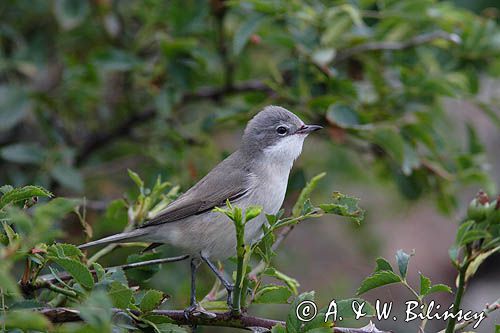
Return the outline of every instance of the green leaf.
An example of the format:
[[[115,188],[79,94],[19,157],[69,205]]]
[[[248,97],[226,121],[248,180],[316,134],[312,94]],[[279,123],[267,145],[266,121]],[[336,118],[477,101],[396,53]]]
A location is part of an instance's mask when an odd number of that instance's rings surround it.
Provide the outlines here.
[[[14,86],[0,85],[0,132],[7,131],[22,121],[25,116],[31,111],[32,105],[30,98],[24,89],[18,86]]]
[[[300,304],[304,301],[314,301],[314,291],[306,292],[301,294],[295,298],[290,307],[286,322],[286,329],[287,333],[297,333],[302,332],[301,327],[303,322],[298,318],[296,313],[297,307]]]
[[[76,27],[82,23],[90,11],[88,0],[55,0],[54,5],[54,13],[56,18],[58,22],[63,28],[68,30]]]
[[[400,134],[394,129],[387,127],[382,128],[378,128],[373,132],[372,141],[376,144],[381,147],[397,162],[402,165],[404,157],[404,141]]]
[[[284,286],[272,285],[267,285],[259,290],[256,294],[254,300],[255,303],[278,304],[286,304],[291,296],[293,292],[288,288]]]
[[[286,329],[283,325],[279,324],[276,325],[271,328],[271,333],[288,333]]]
[[[263,273],[265,275],[273,277],[283,282],[287,285],[289,289],[293,291],[294,295],[298,293],[298,288],[300,285],[298,281],[296,279],[292,278],[281,272],[272,267],[268,267]]]
[[[138,188],[142,190],[144,187],[144,183],[140,177],[137,173],[129,169],[126,170],[128,170],[128,174],[129,176],[134,182],[137,186]]]
[[[468,244],[476,240],[482,239],[486,238],[490,236],[490,234],[484,230],[474,229],[466,232],[465,233],[460,241],[459,245],[463,246]]]
[[[372,289],[380,287],[386,285],[394,283],[398,283],[402,281],[400,276],[396,275],[393,271],[380,271],[375,273],[363,280],[360,286],[357,291],[357,295],[360,295]]]
[[[396,254],[396,257],[399,270],[400,273],[404,280],[406,278],[408,266],[409,261],[412,254],[408,254],[406,253],[402,250],[398,250]]]
[[[113,281],[110,286],[108,293],[108,295],[114,307],[121,309],[126,309],[130,308],[130,306],[133,294],[133,291],[126,286],[119,282]]]
[[[159,333],[187,333],[192,332],[187,329],[183,327],[170,323],[164,323],[160,324],[157,324],[156,327],[158,329]]]
[[[342,194],[339,192],[333,192],[333,202],[319,205],[320,208],[326,213],[330,214],[334,214],[350,218],[357,223],[360,224],[364,217],[364,212],[358,205],[359,199],[346,195]]]
[[[326,116],[327,120],[332,123],[342,128],[355,128],[360,124],[357,113],[348,105],[341,103],[334,103],[329,106]]]
[[[260,215],[262,211],[262,207],[260,206],[249,206],[245,211],[245,223],[255,218],[259,215]]]
[[[427,295],[429,295],[433,293],[439,292],[443,292],[452,293],[452,291],[450,287],[444,284],[436,284],[431,287],[428,292]]]
[[[52,329],[52,325],[50,321],[43,315],[39,313],[33,311],[25,310],[16,310],[14,311],[9,311],[5,313],[0,312],[0,327],[4,325],[6,329],[20,330],[41,331],[47,331]],[[3,317],[4,313],[7,316]]]
[[[366,315],[370,317],[375,315],[375,310],[373,306],[367,301],[360,298],[352,298],[348,299],[337,301],[337,311],[338,315],[337,318],[342,317],[342,320],[350,319],[352,318],[356,318],[356,314],[353,310],[353,302],[357,302],[360,305],[364,303],[363,311]],[[355,308],[358,309],[357,305]]]
[[[375,272],[382,271],[393,271],[391,264],[385,259],[381,257],[380,257],[376,259],[376,265]]]
[[[52,200],[45,204],[37,206],[33,215],[36,220],[52,220],[52,221],[60,219],[70,212],[79,204],[79,200],[68,199],[59,197]]]
[[[15,190],[13,189],[15,188],[10,185],[2,185],[4,186],[0,186],[0,192],[3,194],[5,194],[13,190]]]
[[[86,301],[82,304],[76,307],[80,312],[80,316],[83,320],[94,328],[99,332],[111,332],[111,319],[113,314],[112,309],[113,306],[111,301],[107,295],[104,291],[94,291]]]
[[[58,243],[60,244],[54,244],[50,246],[47,250],[48,255],[51,256],[55,257],[64,258],[77,259],[83,257],[83,254],[81,250],[74,245],[70,244]]]
[[[424,296],[428,294],[430,290],[431,286],[431,280],[420,273],[420,295]]]
[[[82,191],[84,186],[83,179],[81,173],[76,169],[68,165],[64,164],[56,164],[50,171],[51,176],[61,185],[78,192]]]
[[[263,21],[265,17],[260,14],[255,14],[250,16],[243,22],[239,28],[235,33],[233,43],[233,55],[236,56],[240,53],[246,44],[251,35],[256,31],[259,26]]]
[[[153,277],[153,275],[157,273],[160,269],[160,265],[148,265],[150,266],[145,266],[132,269],[128,269],[126,272],[126,276],[130,278],[131,280],[143,282],[147,281]],[[127,264],[156,259],[160,258],[161,253],[147,252],[148,253],[134,254],[127,257]]]
[[[87,267],[80,262],[76,260],[67,258],[62,258],[50,256],[48,258],[56,263],[67,271],[75,280],[77,282],[81,285],[87,289],[91,289],[94,285],[94,281],[92,275]]]
[[[35,164],[39,164],[44,160],[43,148],[39,144],[31,143],[18,143],[3,147],[0,151],[0,157],[8,161],[16,163]]]
[[[142,312],[149,312],[157,308],[162,302],[165,298],[165,294],[163,292],[155,290],[148,290],[142,299],[139,306]]]
[[[16,299],[18,298],[20,294],[17,282],[11,275],[12,269],[12,263],[5,260],[1,260],[0,263],[0,289],[2,289],[4,293],[9,295]],[[1,316],[1,311],[0,314]]]
[[[16,188],[3,195],[0,199],[0,209],[7,205],[7,204],[14,203],[22,201],[29,199],[33,197],[51,197],[52,193],[46,190],[41,187],[35,186],[29,185],[31,186],[27,186],[20,188]]]
[[[319,182],[319,181],[327,174],[323,172],[313,177],[306,185],[302,190],[292,210],[292,214],[295,218],[296,217],[300,216],[303,210],[306,200],[309,199],[312,192],[317,186]]]
[[[468,220],[460,225],[457,231],[455,242],[457,245],[461,243],[464,236],[466,232],[470,230],[475,223],[475,221],[473,220]]]

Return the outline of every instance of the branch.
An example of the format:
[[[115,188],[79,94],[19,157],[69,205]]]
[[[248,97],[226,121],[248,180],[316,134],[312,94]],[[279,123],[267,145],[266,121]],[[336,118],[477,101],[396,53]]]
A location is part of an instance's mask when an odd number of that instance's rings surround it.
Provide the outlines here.
[[[97,132],[89,135],[87,141],[84,142],[75,159],[76,165],[80,165],[84,162],[96,151],[109,144],[119,138],[128,136],[135,127],[152,119],[156,116],[157,110],[152,107],[140,113],[131,115],[127,120],[108,132]],[[203,87],[193,92],[187,92],[181,98],[178,104],[181,105],[200,100],[207,99],[218,100],[225,96],[241,93],[252,92],[260,92],[272,94],[273,90],[266,84],[259,80],[250,80],[244,82],[223,87]]]
[[[405,41],[397,42],[370,42],[342,50],[339,51],[333,61],[334,64],[337,64],[361,53],[372,51],[387,50],[402,50],[428,43],[438,39],[446,40],[458,44],[462,41],[457,34],[444,32],[445,31],[436,31],[429,33],[418,35]]]
[[[268,331],[274,326],[279,324],[285,326],[285,322],[281,321],[258,317],[243,315],[238,317],[232,316],[230,312],[220,313],[215,313],[215,317],[211,318],[207,317],[199,317],[191,316],[186,318],[183,310],[156,310],[151,312],[152,315],[164,316],[170,318],[174,324],[180,325],[199,326],[206,326],[229,327],[249,330],[264,329]],[[46,316],[52,323],[60,323],[82,321],[78,310],[66,308],[42,308],[37,311]],[[376,328],[374,324],[370,322],[369,324],[361,328],[334,327],[333,333],[390,333],[387,331],[382,331]],[[113,309],[113,313],[119,313],[124,311],[119,309]],[[130,310],[135,315],[141,315],[138,311]]]
[[[79,151],[75,159],[76,165],[80,165],[87,159],[88,159],[93,152],[99,149],[116,139],[121,137],[128,136],[134,127],[139,124],[147,121],[153,118],[156,113],[156,109],[148,109],[142,113],[134,114],[121,124],[115,128],[108,132],[97,132],[90,135]]]

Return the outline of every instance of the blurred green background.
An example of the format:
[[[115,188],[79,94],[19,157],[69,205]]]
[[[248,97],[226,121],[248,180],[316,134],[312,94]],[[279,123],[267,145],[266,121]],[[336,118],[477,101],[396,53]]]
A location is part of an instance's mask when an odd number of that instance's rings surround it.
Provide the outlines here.
[[[331,217],[298,226],[284,244],[276,260],[276,267],[299,280],[302,291],[316,290],[318,299],[325,304],[332,298],[352,297],[360,281],[373,269],[373,259],[378,256],[392,257],[397,249],[416,250],[415,263],[410,279],[416,279],[420,269],[435,282],[453,284],[454,274],[446,251],[452,242],[456,225],[473,193],[480,187],[493,194],[500,178],[500,80],[500,8],[497,1],[369,0],[335,1],[278,0],[228,1],[133,1],[94,0],[0,1],[0,184],[44,186],[60,196],[86,197],[87,219],[93,226],[95,237],[120,231],[127,220],[102,211],[111,200],[132,194],[135,188],[127,177],[127,168],[136,170],[151,186],[158,175],[186,189],[237,147],[244,124],[263,107],[270,104],[281,105],[298,114],[304,121],[323,125],[327,129],[306,141],[303,154],[292,171],[285,209],[289,209],[306,180],[323,170],[328,173],[317,194],[318,202],[336,190],[356,195],[368,212],[366,222],[359,228]],[[173,295],[166,308],[181,308],[187,305],[188,286],[188,264],[175,262],[144,283]],[[490,259],[468,291],[465,307],[480,310],[495,291],[499,292],[499,256]],[[68,241],[78,244],[85,239],[77,218],[60,221]],[[368,297],[399,301],[410,296],[398,288],[386,288]],[[286,307],[262,306],[250,311],[277,318],[287,312]],[[106,265],[122,264],[134,249],[124,249],[101,261]],[[207,292],[213,280],[207,270],[200,290]],[[492,316],[479,332],[489,332],[496,319]],[[389,323],[395,331],[405,323]],[[164,248],[165,256],[175,252]],[[443,327],[438,321],[430,327]],[[452,301],[443,296],[442,303]]]

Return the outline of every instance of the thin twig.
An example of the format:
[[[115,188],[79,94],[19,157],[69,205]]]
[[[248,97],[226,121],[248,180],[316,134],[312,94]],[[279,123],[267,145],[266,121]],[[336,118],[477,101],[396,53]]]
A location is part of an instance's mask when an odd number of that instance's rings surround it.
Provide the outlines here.
[[[440,31],[432,32],[418,35],[405,41],[397,42],[370,42],[366,43],[339,51],[333,61],[334,64],[337,64],[359,54],[372,51],[391,50],[402,50],[424,44],[426,44],[439,39],[446,40],[458,44],[462,41],[457,34]]]
[[[105,268],[106,271],[121,269],[125,270],[148,266],[181,261],[189,258],[189,255],[184,255],[173,257],[156,259],[134,263],[110,267]],[[58,274],[56,278],[53,274],[42,275],[33,285],[25,285],[20,287],[30,289],[48,288],[47,283],[55,283],[59,280],[64,281],[68,281],[73,277],[69,274],[65,272],[64,273]],[[95,276],[96,274],[95,270],[90,270],[91,274]]]
[[[500,310],[500,298],[491,304],[487,304],[483,310],[480,312],[484,312],[486,315],[494,311],[499,310]],[[471,319],[471,320],[462,321],[462,322],[456,324],[454,330],[455,332],[463,329],[467,327],[475,321],[475,319]],[[446,331],[444,330],[443,330],[438,333],[443,333]]]

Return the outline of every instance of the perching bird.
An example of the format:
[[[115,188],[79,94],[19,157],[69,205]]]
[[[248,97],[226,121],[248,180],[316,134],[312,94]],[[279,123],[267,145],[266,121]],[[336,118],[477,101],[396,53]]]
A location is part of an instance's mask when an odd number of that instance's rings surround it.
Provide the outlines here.
[[[234,224],[223,214],[213,211],[214,207],[224,206],[227,200],[243,209],[252,206],[262,206],[263,213],[248,222],[245,227],[245,243],[252,243],[260,237],[262,225],[266,222],[265,214],[276,214],[281,207],[285,196],[289,174],[294,162],[301,153],[304,140],[310,132],[321,129],[321,126],[304,124],[296,115],[281,107],[269,106],[260,111],[247,125],[239,149],[221,162],[196,184],[153,218],[134,230],[107,237],[81,245],[82,249],[97,245],[128,242],[146,242],[168,244],[183,250],[191,256],[191,306],[185,310],[188,314],[197,308],[195,292],[195,272],[201,261],[206,262],[228,291],[228,304],[231,308],[230,297],[233,286],[220,273],[211,260],[222,260],[236,254],[236,240]]]

